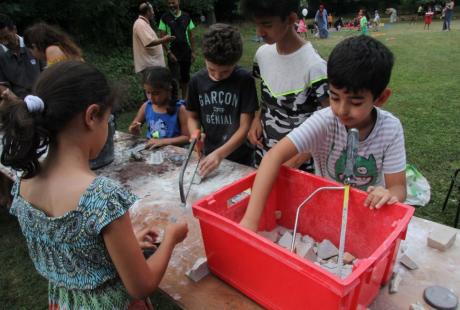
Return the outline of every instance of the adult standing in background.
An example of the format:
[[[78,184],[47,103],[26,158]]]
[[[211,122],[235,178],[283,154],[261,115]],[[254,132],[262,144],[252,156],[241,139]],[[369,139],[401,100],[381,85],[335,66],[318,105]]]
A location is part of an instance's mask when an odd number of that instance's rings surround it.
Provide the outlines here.
[[[181,86],[182,98],[186,98],[187,95],[188,83],[190,79],[190,67],[195,58],[194,53],[194,41],[192,31],[195,27],[195,26],[189,15],[185,12],[181,11],[180,7],[179,0],[168,0],[169,11],[163,14],[160,21],[159,28],[164,33],[161,35],[173,35],[176,39],[165,46],[167,53],[168,65],[175,79],[179,81]]]
[[[327,38],[328,36],[328,28],[327,30],[328,25],[327,14],[327,10],[325,9],[323,4],[321,4],[318,9],[315,16],[315,22],[316,22],[318,26],[319,36],[321,38]]]
[[[397,20],[397,10],[394,8],[387,8],[386,13],[390,15],[390,23],[395,23]]]
[[[43,66],[25,46],[23,38],[17,35],[16,30],[16,26],[9,16],[0,13],[0,94],[7,88],[16,95],[22,98],[31,93],[33,84],[43,68]]]
[[[149,2],[140,3],[139,10],[139,16],[133,26],[133,52],[135,72],[138,73],[142,72],[145,68],[153,66],[166,66],[164,56],[162,44],[167,43],[175,39],[173,37],[168,35],[159,39],[157,35],[150,25],[150,20],[154,18],[154,11],[152,6]]]
[[[48,67],[59,62],[69,60],[78,60],[83,61],[83,56],[81,50],[69,35],[57,28],[45,23],[38,23],[26,29],[24,33],[24,38],[25,44],[36,58],[45,62]]]
[[[445,25],[445,29],[443,30],[450,31],[451,29],[451,24],[453,12],[454,6],[454,1],[452,0],[448,1],[447,0],[445,7],[445,21],[444,19]]]

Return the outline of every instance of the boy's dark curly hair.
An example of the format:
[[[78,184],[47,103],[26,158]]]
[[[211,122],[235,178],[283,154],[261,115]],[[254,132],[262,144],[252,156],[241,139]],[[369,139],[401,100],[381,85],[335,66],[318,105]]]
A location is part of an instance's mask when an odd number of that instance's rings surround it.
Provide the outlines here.
[[[238,30],[233,26],[221,23],[217,23],[209,27],[209,28],[203,36],[202,43],[202,50],[205,59],[217,65],[232,65],[237,63],[241,58],[243,51],[243,44],[241,36]]]
[[[345,39],[334,48],[329,57],[327,67],[328,82],[335,87],[341,89],[345,89],[350,92],[356,92],[364,90],[368,90],[372,92],[374,99],[378,98],[382,93],[389,83],[394,62],[394,57],[392,52],[381,42],[369,36],[361,35]]]

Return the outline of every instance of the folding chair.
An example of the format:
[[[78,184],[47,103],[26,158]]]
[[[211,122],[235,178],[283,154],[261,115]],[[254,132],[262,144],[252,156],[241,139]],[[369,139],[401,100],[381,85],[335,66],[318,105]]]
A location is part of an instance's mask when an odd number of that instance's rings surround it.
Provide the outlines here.
[[[460,194],[460,179],[458,178],[460,171],[460,169],[457,169],[454,173],[452,177],[451,183],[446,197],[443,205],[442,210],[444,212],[447,206],[448,201],[454,186],[459,190],[459,194]],[[455,219],[453,225],[456,229],[459,221],[460,211],[460,195],[459,195],[458,200],[458,204]]]

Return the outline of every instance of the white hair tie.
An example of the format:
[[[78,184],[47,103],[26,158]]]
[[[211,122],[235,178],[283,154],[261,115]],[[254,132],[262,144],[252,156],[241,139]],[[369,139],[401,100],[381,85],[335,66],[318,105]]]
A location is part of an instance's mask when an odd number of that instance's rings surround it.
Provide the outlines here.
[[[31,113],[37,112],[40,113],[44,111],[45,106],[43,101],[40,97],[32,95],[29,95],[25,97],[24,100],[27,106],[28,111]]]

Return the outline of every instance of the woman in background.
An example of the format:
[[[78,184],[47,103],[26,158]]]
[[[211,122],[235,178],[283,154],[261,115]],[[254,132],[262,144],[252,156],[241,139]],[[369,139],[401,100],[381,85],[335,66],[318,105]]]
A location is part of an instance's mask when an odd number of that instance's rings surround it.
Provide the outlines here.
[[[25,44],[32,52],[36,58],[46,61],[48,67],[49,66],[65,60],[78,60],[83,61],[81,49],[77,45],[66,33],[53,26],[43,23],[37,23],[27,29],[24,34]]]

